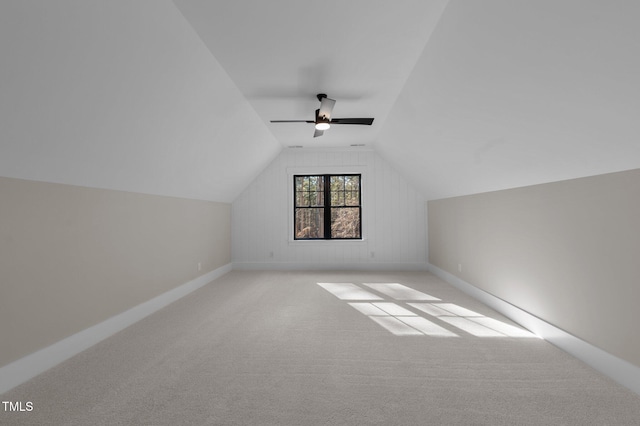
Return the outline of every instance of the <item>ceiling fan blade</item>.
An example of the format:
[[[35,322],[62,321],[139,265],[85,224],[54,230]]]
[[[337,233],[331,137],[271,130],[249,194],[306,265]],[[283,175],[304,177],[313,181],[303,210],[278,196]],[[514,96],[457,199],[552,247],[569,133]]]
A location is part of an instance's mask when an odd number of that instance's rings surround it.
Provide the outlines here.
[[[274,123],[292,123],[296,122],[311,123],[315,123],[315,121],[309,120],[272,120],[269,122]]]
[[[335,118],[330,121],[331,124],[353,124],[366,125],[370,125],[374,122],[374,118]]]
[[[332,111],[336,101],[332,99],[325,97],[324,96],[321,100],[321,104],[318,115],[321,117],[325,117],[328,119],[330,119]]]
[[[322,136],[324,132],[325,131],[321,130],[315,129],[313,138],[317,137]]]

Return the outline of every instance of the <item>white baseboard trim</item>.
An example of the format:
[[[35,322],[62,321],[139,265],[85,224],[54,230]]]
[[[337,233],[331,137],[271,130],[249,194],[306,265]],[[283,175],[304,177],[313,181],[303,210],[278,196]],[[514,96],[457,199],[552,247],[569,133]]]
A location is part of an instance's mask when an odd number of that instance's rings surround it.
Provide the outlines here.
[[[294,262],[233,262],[233,270],[283,270],[287,271],[291,270],[296,271],[343,270],[356,271],[428,271],[427,263],[388,263],[384,262],[376,263],[371,262],[335,263]]]
[[[488,293],[472,285],[450,273],[433,265],[429,264],[429,271],[440,278],[509,318],[549,342],[636,393],[640,396],[640,367],[634,365],[580,339],[511,304]]]
[[[6,392],[109,337],[207,284],[232,270],[232,264],[229,263],[192,280],[95,325],[59,341],[47,347],[30,354],[0,368],[0,394]]]

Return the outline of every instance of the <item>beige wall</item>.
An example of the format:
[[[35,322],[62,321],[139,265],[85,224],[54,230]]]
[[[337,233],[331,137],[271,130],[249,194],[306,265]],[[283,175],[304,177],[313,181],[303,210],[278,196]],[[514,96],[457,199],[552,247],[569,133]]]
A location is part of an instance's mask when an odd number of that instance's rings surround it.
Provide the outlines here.
[[[10,362],[93,325],[230,262],[231,204],[201,201],[4,178],[0,177],[0,367]]]
[[[502,191],[432,201],[428,202],[429,256],[430,263],[497,297],[502,299],[614,355],[640,366],[640,340],[637,326],[640,320],[640,170],[622,172]]]

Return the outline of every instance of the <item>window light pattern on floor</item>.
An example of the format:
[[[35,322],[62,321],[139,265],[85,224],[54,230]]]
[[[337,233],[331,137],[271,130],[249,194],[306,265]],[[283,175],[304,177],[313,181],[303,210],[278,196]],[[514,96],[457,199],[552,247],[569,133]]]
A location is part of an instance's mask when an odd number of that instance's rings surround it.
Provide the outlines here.
[[[391,297],[397,300],[431,300],[438,301],[441,299],[434,297],[398,283],[364,283],[364,285],[378,292]]]
[[[477,337],[537,337],[527,331],[475,312],[455,304],[442,302],[439,298],[426,294],[398,283],[363,283],[366,287],[398,301],[407,301],[406,305],[432,318],[428,319],[397,303],[389,302],[383,298],[364,289],[352,283],[317,283],[323,288],[342,300],[360,300],[356,302],[348,302],[349,305],[395,335],[402,336],[421,336],[460,337],[456,333],[435,322],[440,322]],[[424,303],[425,299],[432,303]]]
[[[372,303],[361,302],[357,303],[349,303],[349,305],[366,315],[374,321],[391,332],[396,335],[421,335],[440,336],[457,337],[456,334],[424,318],[419,316],[413,312],[394,303]]]
[[[318,285],[322,287],[342,300],[382,300],[382,297],[377,296],[351,283],[318,283]]]
[[[535,335],[525,330],[519,328],[485,316],[454,304],[450,303],[408,303],[408,305],[450,324],[475,336],[482,337],[536,337]]]

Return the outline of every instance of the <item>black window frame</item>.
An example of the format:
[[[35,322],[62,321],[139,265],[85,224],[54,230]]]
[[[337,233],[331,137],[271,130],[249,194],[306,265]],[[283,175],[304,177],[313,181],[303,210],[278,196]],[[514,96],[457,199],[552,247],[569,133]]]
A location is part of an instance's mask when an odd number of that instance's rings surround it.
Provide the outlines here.
[[[333,173],[329,174],[299,174],[293,175],[293,239],[297,241],[305,240],[318,241],[329,240],[333,241],[358,240],[363,240],[362,229],[362,174],[358,173]],[[358,233],[359,237],[350,237],[344,238],[331,236],[331,221],[332,209],[341,209],[349,208],[352,209],[357,208],[358,214]],[[321,237],[298,237],[296,232],[297,216],[298,209],[323,209],[323,227],[324,235]],[[345,200],[342,204],[332,205],[332,192],[330,183],[332,177],[358,177],[358,205],[347,205]],[[297,178],[304,178],[306,177],[319,177],[323,178],[323,205],[298,206],[298,190],[296,184]],[[344,188],[343,193],[348,191]]]

